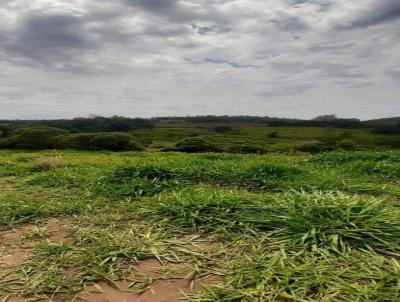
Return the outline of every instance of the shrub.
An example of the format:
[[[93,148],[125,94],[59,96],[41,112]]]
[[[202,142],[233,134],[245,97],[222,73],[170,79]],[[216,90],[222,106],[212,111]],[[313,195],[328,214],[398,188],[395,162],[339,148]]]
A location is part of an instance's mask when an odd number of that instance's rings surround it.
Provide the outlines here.
[[[141,149],[137,145],[132,142],[130,136],[126,134],[119,133],[117,134],[99,134],[90,139],[89,144],[90,148],[96,150],[105,150],[116,151],[137,150]]]
[[[279,132],[278,131],[274,131],[272,132],[268,135],[270,139],[271,138],[279,138]]]
[[[177,151],[190,153],[203,152],[213,152],[220,151],[216,146],[199,137],[191,137],[182,140],[175,145],[175,150]]]
[[[336,144],[336,146],[337,148],[349,151],[358,149],[358,148],[357,144],[353,141],[349,139],[344,139],[340,141]]]
[[[68,133],[68,132],[62,129],[56,128],[46,127],[41,128],[24,128],[17,131],[12,135],[1,142],[0,146],[6,148],[31,149],[52,149],[57,147],[60,143],[60,138]]]
[[[85,150],[105,150],[114,151],[143,150],[139,145],[132,141],[130,136],[124,133],[120,133],[106,134],[107,133],[94,134],[81,134],[70,136],[66,142],[66,146],[74,149]]]
[[[240,153],[244,154],[249,153],[258,154],[262,154],[266,152],[266,151],[263,147],[255,145],[249,144],[237,144],[239,145],[235,145],[229,148],[229,152],[234,153]]]
[[[228,133],[232,131],[234,129],[228,126],[220,126],[218,127],[217,127],[213,129],[215,131],[213,132],[222,133]]]
[[[74,149],[83,150],[90,150],[91,148],[90,143],[89,143],[91,139],[97,135],[98,134],[84,133],[82,134],[78,134],[70,135],[67,139],[66,137],[65,145],[70,148]]]
[[[297,146],[294,148],[298,151],[310,153],[318,153],[328,151],[332,151],[333,149],[333,147],[325,145],[322,143],[318,141],[310,141]]]

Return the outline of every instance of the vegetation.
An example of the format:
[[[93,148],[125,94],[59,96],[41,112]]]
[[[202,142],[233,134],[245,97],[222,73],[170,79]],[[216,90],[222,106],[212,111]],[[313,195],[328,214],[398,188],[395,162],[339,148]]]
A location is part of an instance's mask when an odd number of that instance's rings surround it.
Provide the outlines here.
[[[178,151],[190,153],[205,152],[209,152],[218,151],[218,148],[212,144],[203,139],[199,137],[191,137],[182,140],[175,144],[175,150]]]
[[[125,131],[137,129],[143,129],[152,128],[153,124],[149,120],[138,118],[127,118],[118,116],[114,116],[109,118],[102,117],[84,118],[76,118],[69,120],[30,120],[0,121],[2,125],[15,130],[22,128],[40,128],[47,127],[63,129],[69,132],[76,133],[99,132],[110,132]]]
[[[198,302],[219,301],[233,302],[294,301],[399,301],[400,263],[400,151],[341,151],[290,155],[278,154],[252,155],[217,153],[186,154],[182,153],[83,151],[4,151],[0,152],[0,292],[1,301],[17,296],[32,300],[71,301],[81,294],[85,287],[106,280],[116,286],[123,277],[128,279],[132,291],[145,292],[156,280],[140,277],[131,267],[151,259],[169,265],[183,265],[199,276],[212,276],[213,281],[201,292],[189,294],[185,300]],[[218,243],[216,250],[202,250],[187,236]],[[207,141],[193,136],[189,142],[202,146]],[[9,255],[22,255],[24,250],[27,254],[23,259]],[[12,233],[19,234],[13,242],[10,238]]]
[[[0,148],[13,149],[61,149],[131,151],[143,149],[152,150],[194,152],[206,152],[217,151],[233,153],[250,153],[261,154],[267,152],[278,152],[291,153],[295,152],[316,153],[335,150],[373,150],[400,149],[400,136],[398,132],[399,125],[397,118],[362,122],[355,119],[345,119],[339,118],[334,115],[325,115],[309,120],[288,119],[264,117],[238,116],[210,116],[139,119],[126,118],[117,116],[111,117],[76,118],[71,120],[18,121],[0,121]]]
[[[44,127],[46,128],[23,128],[16,131],[13,135],[8,137],[0,142],[0,146],[4,148],[27,149],[34,149],[38,150],[43,149],[51,149],[56,148],[59,144],[59,140],[62,136],[67,134],[67,131],[57,128]]]
[[[395,124],[382,125],[375,128],[374,131],[374,132],[378,134],[395,135],[400,135],[400,121]]]

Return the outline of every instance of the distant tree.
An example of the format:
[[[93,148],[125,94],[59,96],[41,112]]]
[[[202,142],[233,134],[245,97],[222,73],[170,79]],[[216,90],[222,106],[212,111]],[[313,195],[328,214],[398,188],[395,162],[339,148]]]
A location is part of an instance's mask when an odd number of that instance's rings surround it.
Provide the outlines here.
[[[313,117],[312,121],[329,122],[334,121],[340,120],[339,119],[336,114],[332,114],[328,115],[321,115],[314,118]]]
[[[119,131],[125,131],[130,130],[132,129],[132,125],[129,119],[123,117],[113,116],[109,121],[108,130],[112,132]]]
[[[332,114],[328,115],[324,115],[318,116],[309,121],[305,121],[306,126],[323,127],[327,127],[325,126],[340,128],[354,128],[361,127],[362,125],[361,121],[359,119],[353,118],[338,118],[335,114]]]

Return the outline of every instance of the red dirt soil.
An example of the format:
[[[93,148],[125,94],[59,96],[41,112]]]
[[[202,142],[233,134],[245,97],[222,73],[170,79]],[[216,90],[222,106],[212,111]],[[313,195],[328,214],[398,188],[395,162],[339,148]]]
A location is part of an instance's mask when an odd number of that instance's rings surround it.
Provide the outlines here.
[[[133,276],[136,277],[150,279],[150,285],[141,292],[135,291],[129,286],[131,282],[124,280],[111,283],[103,282],[98,283],[87,289],[85,293],[80,294],[77,301],[94,302],[176,302],[185,297],[185,294],[191,294],[200,292],[206,284],[211,284],[219,279],[215,276],[199,277],[193,270],[181,264],[171,263],[162,264],[155,259],[150,259],[141,261],[133,267]],[[200,239],[196,236],[190,235],[186,235],[181,238],[189,250],[200,252],[212,252],[218,250],[219,244],[208,240]]]
[[[194,272],[178,264],[170,263],[163,265],[156,260],[151,259],[139,262],[134,268],[134,275],[138,277],[145,277],[156,280],[150,286],[140,293],[129,288],[130,281],[119,281],[112,283],[101,282],[87,289],[87,292],[80,295],[78,301],[95,302],[172,302],[179,301],[186,294],[199,292],[203,288],[205,284],[215,281],[214,277],[207,277],[197,278]]]

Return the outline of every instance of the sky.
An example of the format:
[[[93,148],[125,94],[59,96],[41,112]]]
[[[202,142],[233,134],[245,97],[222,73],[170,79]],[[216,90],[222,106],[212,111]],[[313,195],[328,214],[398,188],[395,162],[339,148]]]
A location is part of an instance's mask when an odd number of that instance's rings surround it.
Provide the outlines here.
[[[365,119],[400,116],[400,0],[152,0],[0,0],[0,119],[46,119],[83,117],[91,115],[141,117],[201,115],[248,115],[305,118],[328,114]]]

